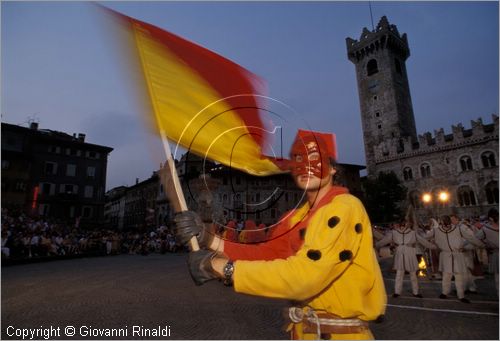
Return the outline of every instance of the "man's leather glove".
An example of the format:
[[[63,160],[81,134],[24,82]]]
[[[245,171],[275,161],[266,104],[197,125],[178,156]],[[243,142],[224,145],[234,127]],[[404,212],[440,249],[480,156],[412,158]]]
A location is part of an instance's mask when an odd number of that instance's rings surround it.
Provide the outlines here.
[[[201,285],[208,281],[218,278],[218,276],[213,269],[212,264],[212,260],[218,253],[214,251],[201,249],[197,251],[189,253],[188,262],[188,266],[190,274],[196,285]]]
[[[197,213],[193,211],[183,211],[176,214],[174,218],[174,229],[176,237],[182,245],[188,244],[192,237],[195,236],[197,237],[200,248],[205,248],[209,246],[212,240],[213,236],[204,226],[202,221]]]

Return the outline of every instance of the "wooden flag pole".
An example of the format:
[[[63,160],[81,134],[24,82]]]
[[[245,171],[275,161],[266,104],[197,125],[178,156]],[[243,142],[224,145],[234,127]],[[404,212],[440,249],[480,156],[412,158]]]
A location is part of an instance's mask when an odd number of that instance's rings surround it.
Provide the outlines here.
[[[167,138],[163,130],[160,130],[161,137],[167,161],[164,166],[166,171],[161,178],[162,184],[164,187],[165,192],[170,202],[174,208],[175,212],[180,212],[188,210],[184,195],[175,166],[175,162],[173,158]],[[194,235],[189,242],[191,251],[196,251],[200,250],[197,238]]]

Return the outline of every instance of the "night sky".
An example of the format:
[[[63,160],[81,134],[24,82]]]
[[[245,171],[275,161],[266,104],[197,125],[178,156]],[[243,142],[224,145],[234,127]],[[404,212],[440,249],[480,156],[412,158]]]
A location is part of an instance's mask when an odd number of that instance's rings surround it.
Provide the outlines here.
[[[1,6],[1,104],[2,122],[28,126],[29,120],[37,120],[40,128],[72,133],[86,133],[86,142],[114,147],[108,162],[107,189],[122,185],[133,185],[136,178],[146,180],[165,158],[158,137],[150,133],[145,124],[127,59],[117,43],[115,35],[93,5],[83,2],[3,2]],[[368,2],[319,2],[313,3],[291,2],[187,2],[100,2],[105,6],[160,27],[201,45],[234,61],[266,80],[270,97],[287,104],[277,108],[283,116],[293,112],[312,129],[337,133],[339,162],[365,165],[358,97],[354,66],[347,58],[345,37],[359,39],[363,26],[372,29]],[[411,54],[406,63],[418,134],[444,127],[446,133],[451,133],[451,125],[461,123],[470,129],[470,120],[482,118],[484,123],[491,123],[491,114],[498,114],[499,96],[499,71],[498,2],[372,2],[373,21],[375,26],[383,15],[403,33],[407,33]]]

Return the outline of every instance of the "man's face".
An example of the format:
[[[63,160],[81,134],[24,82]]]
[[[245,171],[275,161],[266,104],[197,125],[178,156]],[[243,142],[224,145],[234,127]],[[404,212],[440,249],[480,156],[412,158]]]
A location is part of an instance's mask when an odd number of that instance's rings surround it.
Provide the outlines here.
[[[291,173],[298,187],[303,190],[312,191],[318,190],[331,182],[332,177],[336,171],[330,164],[325,142],[320,138],[316,138],[312,136],[305,136],[301,139],[297,139],[292,146],[291,155]]]
[[[451,220],[451,224],[455,225],[459,223],[459,219],[455,216],[451,215],[453,216],[450,216]]]
[[[293,176],[296,177],[303,175],[314,176],[321,179],[329,175],[330,171],[329,159],[325,142],[322,140],[313,136],[306,136],[301,139],[297,139],[292,146],[291,155],[291,171]]]

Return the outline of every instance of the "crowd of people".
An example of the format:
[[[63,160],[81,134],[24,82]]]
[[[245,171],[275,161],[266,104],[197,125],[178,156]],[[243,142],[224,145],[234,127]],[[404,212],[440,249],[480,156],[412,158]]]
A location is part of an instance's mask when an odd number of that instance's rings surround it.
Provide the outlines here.
[[[173,253],[187,250],[178,243],[171,229],[163,225],[159,227],[138,231],[120,231],[108,229],[96,229],[90,230],[80,228],[74,224],[70,224],[40,217],[31,217],[23,213],[2,208],[2,228],[1,233],[2,251],[2,259],[38,259],[50,257],[66,257],[82,255],[138,254],[145,255],[151,253]],[[253,243],[265,240],[268,233],[268,227],[261,223],[258,224],[250,220],[229,220],[226,225],[218,228],[215,232],[226,239],[243,243]]]
[[[105,229],[83,229],[72,224],[68,224],[53,220],[28,216],[24,213],[10,212],[6,209],[2,209],[1,249],[2,259],[18,260],[23,259],[36,259],[56,257],[68,257],[82,255],[138,254],[145,255],[152,252],[163,253],[180,251],[179,247],[172,232],[165,225],[146,231],[129,231],[123,232]]]
[[[418,286],[417,272],[421,270],[419,264],[422,259],[424,260],[428,277],[442,279],[442,291],[439,297],[446,300],[451,290],[452,278],[454,278],[458,299],[465,304],[471,302],[464,295],[478,292],[475,281],[479,278],[483,278],[486,272],[493,275],[498,296],[498,241],[498,210],[494,208],[489,211],[487,216],[461,219],[455,214],[441,216],[437,219],[431,218],[428,223],[423,225],[407,220],[392,224],[386,232],[374,229],[375,246],[379,251],[385,246],[389,246],[394,256],[393,268],[396,272],[395,287],[393,297],[398,298],[401,294],[404,273],[410,273],[413,295],[422,298]]]
[[[475,280],[483,277],[484,273],[490,273],[494,275],[496,287],[498,294],[498,210],[492,209],[487,216],[460,219],[454,215],[432,218],[425,224],[417,224],[407,220],[391,224],[384,228],[374,227],[373,232],[375,241],[374,245],[381,255],[389,251],[394,257],[393,269],[397,272],[393,297],[400,297],[405,273],[410,275],[412,290],[414,297],[423,297],[419,291],[417,272],[422,271],[419,265],[424,258],[427,277],[442,279],[442,291],[441,298],[447,298],[451,289],[451,279],[454,278],[458,296],[461,301],[467,303],[466,294],[477,292]],[[138,254],[161,253],[185,251],[184,247],[177,242],[174,234],[170,228],[163,226],[145,231],[87,230],[72,225],[40,218],[36,218],[2,209],[1,251],[3,259],[38,259],[46,257],[66,257],[82,255]],[[264,241],[268,237],[270,229],[263,224],[249,220],[243,221],[229,220],[225,227],[219,227],[217,233],[226,240],[244,243],[252,243]]]

